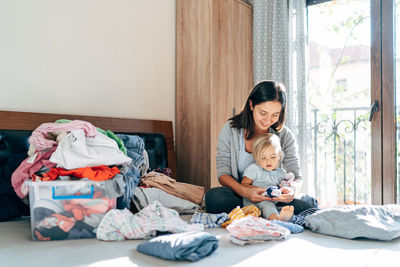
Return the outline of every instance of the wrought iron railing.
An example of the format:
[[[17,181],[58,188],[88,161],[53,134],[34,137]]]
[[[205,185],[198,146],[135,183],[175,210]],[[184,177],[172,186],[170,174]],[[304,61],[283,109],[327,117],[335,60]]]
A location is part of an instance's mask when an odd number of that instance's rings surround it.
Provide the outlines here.
[[[335,108],[328,111],[324,111],[317,109],[312,109],[312,125],[311,130],[313,154],[312,159],[315,194],[319,201],[328,205],[366,203],[370,203],[371,182],[370,159],[370,124],[368,120],[369,112],[369,107],[351,107],[349,108]]]

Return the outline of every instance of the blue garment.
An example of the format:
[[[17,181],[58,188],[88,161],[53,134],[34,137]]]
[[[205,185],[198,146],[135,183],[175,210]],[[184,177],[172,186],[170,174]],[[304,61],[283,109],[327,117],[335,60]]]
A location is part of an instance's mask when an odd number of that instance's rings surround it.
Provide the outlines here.
[[[131,198],[134,196],[134,191],[138,184],[139,183],[141,174],[140,169],[144,163],[146,165],[146,160],[143,154],[144,148],[145,148],[143,139],[136,135],[116,134],[123,142],[127,150],[127,156],[131,158],[132,162],[128,164],[123,166],[120,170],[124,176],[126,180],[125,192],[124,195],[117,199],[117,209],[122,209],[126,208],[130,209]]]
[[[143,139],[136,135],[118,134],[117,133],[117,137],[119,137],[123,142],[127,150],[127,156],[131,158],[132,159],[132,163],[135,167],[139,169],[143,163],[144,165],[145,163],[145,159],[143,155],[143,152],[145,148],[145,145]]]
[[[280,225],[290,230],[290,232],[296,234],[296,233],[300,233],[304,231],[304,227],[300,225],[288,222],[281,221],[277,220],[270,221],[276,224]]]
[[[199,223],[203,224],[206,228],[217,228],[221,227],[221,224],[225,222],[225,221],[229,219],[228,214],[224,212],[223,213],[215,214],[207,213],[195,212],[192,217],[190,221],[191,224]]]
[[[154,238],[138,245],[136,250],[142,253],[170,260],[178,260],[197,261],[212,254],[219,246],[219,242],[216,237],[205,232],[185,232],[183,233],[164,235]]]

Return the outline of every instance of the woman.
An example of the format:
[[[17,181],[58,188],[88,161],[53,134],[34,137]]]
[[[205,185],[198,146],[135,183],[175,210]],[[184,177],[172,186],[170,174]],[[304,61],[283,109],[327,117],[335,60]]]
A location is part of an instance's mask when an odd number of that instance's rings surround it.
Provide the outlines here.
[[[297,214],[304,210],[317,207],[317,201],[309,196],[305,196],[300,199],[295,199],[294,196],[300,189],[303,181],[301,174],[299,157],[297,151],[297,147],[296,140],[292,132],[288,128],[284,126],[286,105],[286,95],[282,84],[271,81],[262,81],[255,86],[251,92],[241,113],[229,119],[224,125],[221,131],[218,141],[216,161],[218,178],[220,183],[224,187],[218,187],[210,189],[206,194],[205,199],[207,212],[212,213],[229,212],[236,207],[243,205],[243,198],[246,198],[252,202],[259,202],[273,199],[261,195],[266,189],[264,188],[252,186],[248,187],[241,184],[243,177],[243,172],[250,164],[255,163],[252,153],[252,145],[255,138],[259,135],[265,133],[273,133],[279,136],[283,152],[285,156],[282,162],[282,167],[288,172],[292,172],[295,176],[295,183],[296,193],[290,188],[283,187],[281,196],[273,198],[278,202],[277,206],[290,205],[294,206],[294,213]]]

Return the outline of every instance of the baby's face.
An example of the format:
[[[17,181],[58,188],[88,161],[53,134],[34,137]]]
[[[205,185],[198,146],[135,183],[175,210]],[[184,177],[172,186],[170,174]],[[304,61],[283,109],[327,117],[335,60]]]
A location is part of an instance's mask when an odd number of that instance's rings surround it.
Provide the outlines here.
[[[270,147],[266,148],[259,161],[259,165],[264,169],[268,171],[272,171],[276,169],[278,167],[280,160],[280,155],[279,150],[272,146],[268,146]]]

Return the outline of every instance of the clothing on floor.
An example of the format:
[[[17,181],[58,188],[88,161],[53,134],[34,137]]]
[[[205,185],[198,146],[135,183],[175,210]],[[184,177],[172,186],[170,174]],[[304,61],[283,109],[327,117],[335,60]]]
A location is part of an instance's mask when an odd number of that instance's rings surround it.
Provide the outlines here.
[[[175,233],[195,231],[203,231],[205,227],[201,224],[188,224],[180,218],[177,211],[163,207],[161,203],[155,200],[153,203],[134,215],[128,209],[120,210],[112,209],[102,219],[97,230],[97,239],[108,241],[114,240],[137,239],[141,239],[155,237],[158,232],[164,232]]]
[[[102,165],[119,165],[130,162],[133,160],[125,155],[119,148],[116,141],[100,133],[93,137],[86,137],[84,131],[80,129],[76,130],[71,130],[71,132],[59,142],[57,148],[51,156],[50,161],[57,164],[57,166],[68,170],[72,169],[97,166]]]
[[[192,214],[196,211],[200,209],[200,206],[187,200],[183,199],[167,193],[158,188],[154,188],[136,187],[132,200],[136,207],[139,211],[146,207],[152,203],[156,200],[160,202],[164,207],[176,210],[180,214]]]
[[[175,179],[171,178],[164,174],[155,172],[151,172],[141,177],[140,185],[151,187],[155,187],[175,196],[185,199],[194,203],[200,205],[203,200],[204,194],[204,188],[205,187],[186,183],[177,182]]]
[[[389,241],[400,237],[400,205],[391,204],[393,205],[372,205],[348,206],[322,209],[305,218],[305,225],[312,231],[323,234],[341,237],[350,239],[363,238],[384,241]]]
[[[57,141],[48,138],[48,134],[52,132],[59,131],[69,131],[73,130],[80,129],[84,132],[84,136],[93,137],[97,135],[97,131],[95,127],[90,123],[85,121],[78,120],[74,120],[67,123],[44,123],[42,124],[34,130],[28,140],[30,144],[33,144],[35,148],[39,151],[45,150],[57,145]]]
[[[247,216],[233,221],[227,228],[231,236],[231,241],[236,244],[243,245],[249,243],[256,243],[261,241],[272,240],[276,240],[285,239],[290,234],[290,230],[285,227],[281,226],[263,218],[251,216]]]
[[[235,220],[248,216],[251,216],[258,217],[261,215],[261,211],[255,206],[254,205],[251,205],[241,208],[239,206],[234,209],[228,214],[229,220],[228,220],[223,223],[222,223],[221,227],[226,227],[230,224]]]
[[[190,223],[199,223],[203,224],[205,228],[218,228],[222,226],[220,225],[229,219],[229,217],[227,213],[214,214],[198,212],[195,212],[192,217],[190,221]]]
[[[219,245],[219,241],[216,237],[205,232],[186,232],[188,233],[183,233],[164,235],[154,238],[138,245],[136,250],[142,253],[170,260],[184,260],[193,262],[204,258],[215,252]]]

